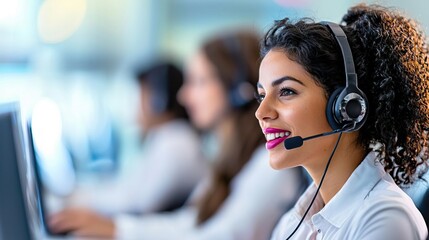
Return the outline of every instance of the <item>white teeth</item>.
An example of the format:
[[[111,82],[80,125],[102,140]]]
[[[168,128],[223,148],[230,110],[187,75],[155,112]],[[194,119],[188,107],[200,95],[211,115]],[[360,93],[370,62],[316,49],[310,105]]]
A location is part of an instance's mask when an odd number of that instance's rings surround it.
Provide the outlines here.
[[[267,141],[269,141],[273,140],[277,138],[281,138],[285,136],[289,136],[290,134],[290,132],[279,132],[275,133],[269,133],[265,134]]]

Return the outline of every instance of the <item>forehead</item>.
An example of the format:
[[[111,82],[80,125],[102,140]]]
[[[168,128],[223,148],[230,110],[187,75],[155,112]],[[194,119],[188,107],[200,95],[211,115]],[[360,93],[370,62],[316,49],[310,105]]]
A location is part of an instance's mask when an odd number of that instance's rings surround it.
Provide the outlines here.
[[[259,77],[259,84],[266,88],[274,81],[280,78],[287,76],[292,77],[301,81],[306,85],[315,85],[316,83],[312,76],[305,70],[303,66],[294,61],[291,60],[284,51],[273,49],[272,48],[265,56],[262,61],[260,66]]]
[[[209,60],[204,53],[200,50],[191,55],[186,65],[186,70],[201,70],[203,71],[212,70],[211,62]]]

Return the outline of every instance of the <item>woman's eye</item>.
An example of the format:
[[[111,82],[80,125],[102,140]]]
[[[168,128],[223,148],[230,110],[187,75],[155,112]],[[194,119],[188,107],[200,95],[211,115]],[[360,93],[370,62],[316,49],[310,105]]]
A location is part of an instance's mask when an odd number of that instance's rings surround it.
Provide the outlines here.
[[[289,88],[284,88],[280,89],[280,96],[284,96],[295,95],[296,93],[295,91]]]
[[[260,103],[264,100],[265,96],[265,94],[262,94],[255,92],[254,96],[257,102]]]

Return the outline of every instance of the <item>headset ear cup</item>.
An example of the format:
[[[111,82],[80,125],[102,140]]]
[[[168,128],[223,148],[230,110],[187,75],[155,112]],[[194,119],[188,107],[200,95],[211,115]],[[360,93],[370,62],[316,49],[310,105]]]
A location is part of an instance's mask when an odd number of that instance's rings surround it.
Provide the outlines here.
[[[336,113],[338,110],[336,107],[338,102],[338,98],[341,93],[344,89],[345,88],[337,88],[331,95],[329,99],[328,100],[326,108],[326,114],[327,120],[329,124],[333,130],[339,129],[343,127],[341,123],[337,120]]]
[[[346,100],[348,102],[346,106],[346,110],[347,114],[350,118],[354,119],[355,123],[355,128],[351,129],[347,131],[356,131],[360,129],[364,124],[365,123],[368,116],[368,101],[366,95],[360,89],[356,88],[355,88],[350,91],[355,94],[354,95]],[[343,96],[343,99],[346,99],[346,96]],[[340,106],[337,108],[340,109]]]
[[[164,93],[164,96],[158,96],[154,94],[154,95],[151,100],[151,103],[153,111],[158,114],[162,113],[166,111],[167,111],[167,104],[168,100]]]
[[[234,86],[229,90],[229,101],[232,107],[236,109],[244,106],[248,104],[253,100],[254,100],[254,96],[255,90],[251,83],[243,79],[242,79]]]

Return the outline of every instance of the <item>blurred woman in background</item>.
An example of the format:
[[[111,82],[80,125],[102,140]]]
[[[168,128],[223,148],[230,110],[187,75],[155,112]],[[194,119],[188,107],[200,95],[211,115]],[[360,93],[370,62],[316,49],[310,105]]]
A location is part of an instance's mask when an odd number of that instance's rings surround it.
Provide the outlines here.
[[[112,222],[104,217],[112,217],[118,214],[143,214],[171,210],[181,206],[189,196],[196,185],[206,173],[207,165],[203,158],[201,148],[200,139],[194,127],[190,124],[185,110],[177,100],[176,96],[183,83],[183,73],[178,67],[167,61],[160,61],[135,71],[140,94],[139,124],[142,130],[142,149],[131,170],[125,172],[111,182],[79,187],[68,200],[68,208],[55,215],[53,219],[61,218],[70,224],[69,228],[79,229],[83,226],[97,226],[97,222],[106,223]]]
[[[264,146],[265,141],[254,115],[258,105],[254,99],[255,87],[258,79],[259,57],[259,37],[252,32],[242,31],[223,35],[207,40],[189,62],[184,85],[179,93],[179,99],[186,107],[191,119],[196,126],[205,132],[209,140],[210,154],[212,161],[211,173],[197,187],[185,207],[171,213],[136,216],[124,215],[115,218],[111,237],[122,239],[236,239],[268,239],[274,226],[284,212],[291,207],[306,184],[301,169],[297,168],[278,172],[271,171],[268,162],[268,156]],[[84,226],[80,229],[66,228],[71,225],[60,215],[52,220],[52,226],[58,231],[75,231],[75,233],[88,236],[109,236],[101,232],[81,230],[91,226]]]

